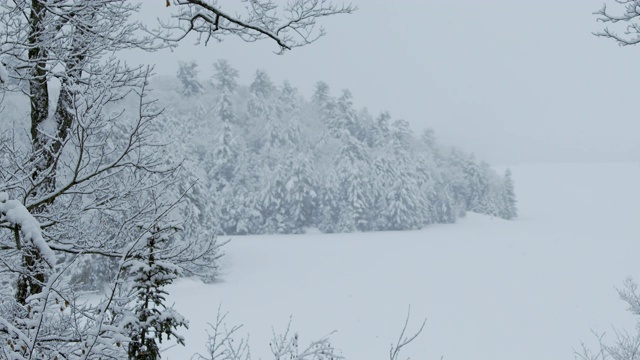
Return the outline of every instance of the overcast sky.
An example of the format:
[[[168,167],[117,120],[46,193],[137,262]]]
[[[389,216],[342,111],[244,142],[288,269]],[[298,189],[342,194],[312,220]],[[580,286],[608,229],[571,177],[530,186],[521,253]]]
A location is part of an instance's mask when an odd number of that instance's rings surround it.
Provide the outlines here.
[[[442,141],[457,145],[494,164],[561,161],[640,161],[640,121],[638,113],[640,46],[622,48],[610,41],[594,37],[591,33],[601,27],[591,13],[603,6],[601,0],[353,0],[359,9],[356,13],[323,19],[328,34],[316,43],[279,56],[272,53],[278,48],[269,41],[248,44],[234,39],[204,47],[185,42],[173,53],[166,51],[135,59],[157,64],[156,73],[175,74],[178,60],[196,59],[204,76],[209,76],[212,62],[224,58],[240,71],[242,83],[249,84],[256,69],[265,69],[276,82],[288,80],[306,95],[311,94],[314,82],[321,80],[329,83],[335,96],[344,88],[351,89],[358,107],[366,107],[374,114],[388,109],[394,117],[409,120],[416,132],[428,127],[434,128]],[[157,0],[145,4],[147,17],[166,17],[168,9]]]

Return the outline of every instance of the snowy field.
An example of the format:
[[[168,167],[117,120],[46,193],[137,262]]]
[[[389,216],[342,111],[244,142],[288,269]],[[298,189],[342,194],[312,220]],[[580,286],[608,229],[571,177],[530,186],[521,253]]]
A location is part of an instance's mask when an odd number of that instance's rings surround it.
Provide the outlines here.
[[[574,358],[573,351],[582,342],[595,343],[591,330],[612,332],[612,326],[633,328],[634,320],[615,291],[627,276],[640,277],[640,164],[547,164],[512,166],[519,202],[520,218],[510,222],[471,213],[455,225],[435,225],[419,231],[325,235],[321,234],[235,237],[227,247],[221,284],[207,285],[192,281],[182,281],[169,289],[178,310],[191,321],[186,348],[173,347],[163,355],[163,359],[187,359],[193,352],[204,351],[206,322],[214,322],[219,304],[229,313],[228,325],[244,324],[240,334],[250,334],[252,358],[269,360],[272,326],[277,333],[284,330],[291,315],[302,344],[336,330],[331,341],[348,360],[388,359],[389,344],[395,341],[403,324],[409,304],[412,308],[411,330],[419,326],[423,318],[428,318],[423,334],[403,352],[401,358],[431,359],[565,360]]]

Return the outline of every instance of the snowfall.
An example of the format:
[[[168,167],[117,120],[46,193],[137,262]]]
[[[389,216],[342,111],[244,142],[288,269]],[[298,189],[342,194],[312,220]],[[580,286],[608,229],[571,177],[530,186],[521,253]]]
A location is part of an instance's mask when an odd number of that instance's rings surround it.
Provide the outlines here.
[[[190,320],[190,328],[181,332],[186,338],[186,347],[173,346],[163,354],[163,359],[188,359],[195,352],[205,353],[207,323],[215,322],[218,307],[228,313],[227,326],[244,325],[237,335],[250,335],[252,359],[272,359],[269,346],[273,332],[283,333],[291,316],[291,327],[299,336],[301,346],[332,332],[331,342],[347,360],[389,359],[390,344],[396,342],[410,305],[411,315],[408,331],[415,331],[426,317],[427,321],[421,336],[403,350],[400,359],[435,359],[561,360],[573,359],[582,342],[593,347],[597,342],[592,332],[607,332],[607,339],[614,341],[614,329],[634,329],[636,320],[615,292],[629,275],[640,280],[640,164],[544,164],[512,166],[520,212],[518,219],[507,221],[471,213],[455,224],[430,226],[418,231],[339,234],[280,235],[232,237],[222,260],[220,282],[208,285],[194,280],[182,280],[169,288],[175,308]]]

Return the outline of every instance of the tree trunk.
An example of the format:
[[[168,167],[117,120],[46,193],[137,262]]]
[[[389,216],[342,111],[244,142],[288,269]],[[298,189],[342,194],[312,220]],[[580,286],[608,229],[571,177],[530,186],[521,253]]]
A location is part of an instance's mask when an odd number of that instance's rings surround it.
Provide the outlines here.
[[[39,0],[31,0],[31,7],[30,22],[31,28],[28,40],[30,47],[28,53],[31,68],[29,78],[32,151],[34,156],[38,158],[32,178],[35,181],[41,181],[33,196],[39,196],[51,192],[55,189],[55,176],[48,176],[43,179],[39,179],[41,173],[46,171],[53,165],[55,158],[48,145],[48,139],[39,133],[39,127],[47,120],[49,111],[49,91],[47,81],[47,63],[48,53],[43,38],[46,34],[45,17],[47,12]],[[23,271],[18,280],[15,300],[24,305],[28,296],[41,292],[45,275],[41,265],[42,259],[37,249],[25,243],[22,248],[23,256]],[[44,212],[46,205],[42,205],[31,211],[35,214]]]

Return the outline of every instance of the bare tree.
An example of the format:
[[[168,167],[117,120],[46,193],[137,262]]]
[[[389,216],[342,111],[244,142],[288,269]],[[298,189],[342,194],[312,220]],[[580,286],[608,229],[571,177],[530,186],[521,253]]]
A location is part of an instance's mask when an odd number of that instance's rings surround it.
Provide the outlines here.
[[[201,275],[215,266],[219,246],[211,229],[205,225],[196,227],[189,211],[175,211],[181,207],[190,207],[183,191],[176,191],[180,167],[169,162],[158,122],[164,112],[149,95],[148,81],[153,69],[147,66],[130,67],[117,59],[119,51],[131,49],[158,50],[194,32],[208,38],[235,34],[248,41],[271,37],[283,50],[311,43],[324,34],[324,29],[315,30],[316,18],[353,11],[354,7],[336,7],[323,1],[294,1],[282,9],[273,2],[250,1],[246,3],[247,16],[232,16],[222,12],[215,2],[175,0],[177,24],[168,24],[162,33],[151,33],[132,17],[140,6],[126,0],[17,0],[0,2],[0,95],[12,94],[26,98],[29,104],[28,116],[24,120],[25,133],[12,131],[0,134],[0,274],[0,327],[1,358],[15,359],[30,358],[124,358],[127,346],[131,353],[140,354],[132,344],[136,336],[144,341],[163,328],[149,329],[148,314],[136,313],[140,309],[162,309],[164,305],[140,300],[140,294],[151,289],[152,284],[134,284],[132,262],[153,264],[161,250],[162,265],[171,278],[184,273]],[[114,266],[104,299],[96,303],[82,303],[67,273],[86,256],[95,256],[96,261],[111,261]],[[169,226],[176,231],[161,249],[144,250],[148,233]],[[185,324],[177,314],[172,326]],[[208,222],[209,213],[200,212],[201,218]],[[138,324],[132,328],[133,315],[137,315]],[[153,288],[161,293],[162,282]]]
[[[300,347],[298,333],[291,330],[292,319],[290,318],[285,331],[278,335],[274,330],[270,344],[273,360],[337,360],[344,359],[339,350],[330,343],[330,336],[336,332],[334,331],[318,340],[312,341],[305,347]],[[191,359],[204,360],[250,360],[250,351],[248,343],[248,337],[236,342],[235,336],[242,326],[227,327],[225,321],[229,313],[222,313],[219,306],[215,324],[209,324],[211,332],[208,330],[207,355],[195,354]],[[389,360],[396,360],[400,359],[401,350],[414,341],[421,333],[426,323],[426,318],[422,323],[419,329],[411,335],[407,334],[411,313],[409,308],[405,321],[397,342],[391,345]]]
[[[226,10],[215,0],[173,0],[173,4],[178,8],[178,12],[172,15],[173,21],[161,22],[161,31],[154,31],[155,35],[171,43],[180,41],[192,33],[196,34],[198,43],[208,44],[212,40],[221,41],[224,36],[235,35],[248,42],[252,42],[263,39],[268,39],[278,44],[280,54],[287,50],[310,44],[325,35],[325,29],[317,24],[320,18],[340,14],[350,14],[358,8],[350,4],[337,5],[327,0],[295,0],[284,2],[269,0],[242,0],[243,10],[234,13]]]
[[[389,360],[398,360],[400,353],[403,348],[411,343],[420,335],[423,330],[426,323],[426,319],[424,319],[420,327],[416,332],[411,335],[407,335],[406,333],[411,315],[411,307],[409,306],[406,319],[403,327],[401,331],[398,339],[395,345],[392,343],[389,354]]]
[[[160,48],[155,39],[143,33],[140,24],[129,19],[139,8],[126,0],[66,1],[31,0],[0,3],[0,32],[3,36],[0,57],[3,63],[0,93],[27,97],[29,104],[28,118],[23,119],[27,134],[12,132],[0,134],[0,187],[5,209],[0,215],[0,275],[3,279],[0,304],[0,338],[4,346],[0,358],[122,358],[124,345],[131,341],[125,328],[126,312],[136,312],[131,272],[126,265],[143,253],[141,240],[148,231],[173,219],[176,207],[184,206],[184,197],[171,189],[178,175],[178,164],[167,163],[163,144],[157,136],[156,121],[163,112],[149,96],[148,81],[152,68],[145,66],[131,68],[114,57],[121,50],[137,48],[151,51]],[[204,232],[187,236],[178,233],[163,252],[163,260],[182,272],[193,273],[199,266],[214,267],[218,252],[214,234]],[[98,257],[96,261],[111,261],[116,268],[104,301],[97,304],[81,303],[66,274],[79,260],[89,255]],[[17,209],[35,219],[27,226],[14,218]]]
[[[593,13],[598,16],[598,20],[606,24],[614,24],[621,22],[625,24],[621,33],[617,32],[606,27],[601,31],[594,33],[597,36],[612,39],[622,46],[634,45],[640,43],[640,0],[615,0],[616,3],[623,6],[624,10],[616,12],[611,12],[605,3],[600,10]]]
[[[605,333],[600,334],[593,332],[598,341],[598,347],[595,351],[591,349],[583,343],[580,349],[574,352],[577,360],[640,360],[640,319],[636,326],[635,331],[631,333],[627,331],[614,329],[615,338],[613,344],[607,344],[605,340]],[[637,284],[633,279],[629,278],[625,280],[623,288],[618,290],[620,298],[628,304],[628,311],[637,316],[640,316],[640,295]]]

